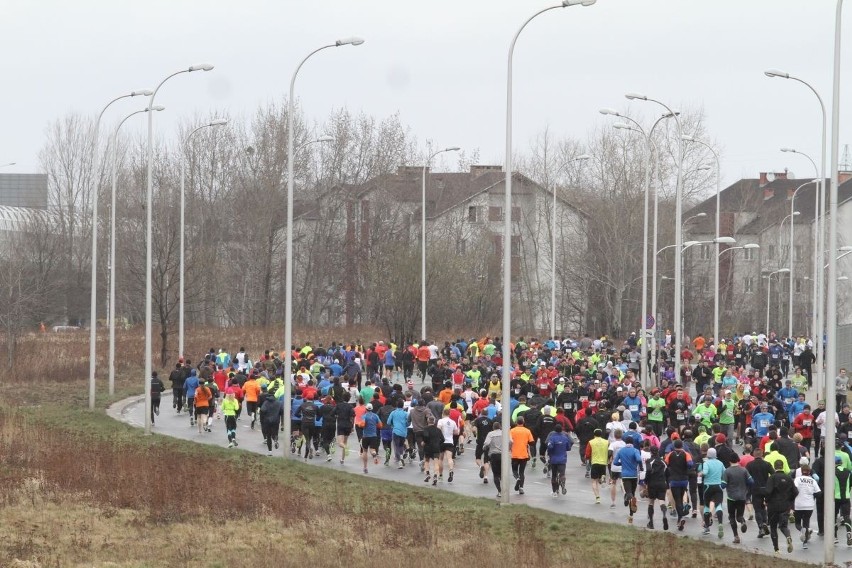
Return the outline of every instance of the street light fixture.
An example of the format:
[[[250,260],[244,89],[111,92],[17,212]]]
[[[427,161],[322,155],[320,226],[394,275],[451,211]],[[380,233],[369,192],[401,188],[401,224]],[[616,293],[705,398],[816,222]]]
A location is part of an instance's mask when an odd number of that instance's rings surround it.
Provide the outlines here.
[[[0,167],[7,167],[16,165],[16,162],[10,162],[8,163],[0,164]]]
[[[154,101],[159,90],[168,80],[180,74],[201,71],[209,71],[213,69],[213,65],[208,63],[201,63],[178,71],[166,76],[150,94],[148,108],[147,173],[146,204],[146,275],[145,298],[145,342],[144,357],[145,375],[144,379],[145,389],[145,435],[151,435],[151,395],[152,351],[152,268],[153,250],[152,221],[153,199],[153,115]]]
[[[117,196],[117,139],[121,126],[131,117],[144,112],[150,112],[148,107],[126,115],[115,129],[111,138],[111,193],[109,271],[109,299],[108,303],[109,365],[108,391],[110,396],[114,395],[115,373],[115,324],[116,312],[115,308],[116,300],[115,286],[116,278],[116,218]],[[161,111],[166,108],[160,105],[153,107],[153,111]],[[146,91],[149,96],[151,91]]]
[[[682,227],[683,171],[684,145],[682,138],[678,147],[677,176],[675,198],[675,225],[676,229],[675,266],[676,290],[680,288],[682,277],[682,250],[683,234]],[[675,350],[674,365],[676,374],[680,372],[680,356],[681,350],[677,344],[683,341],[682,316],[682,300],[676,292],[674,306],[674,322],[676,327],[675,340]],[[670,106],[656,99],[650,98],[645,95],[629,91],[625,96],[629,100],[639,100],[654,103],[662,107],[673,116],[677,124],[679,137],[684,136],[683,126],[677,114]]]
[[[575,5],[592,6],[596,0],[564,0],[561,4],[547,7],[536,12],[524,21],[512,38],[508,51],[506,93],[505,171],[503,241],[503,305],[502,340],[502,384],[508,386],[511,381],[511,302],[512,298],[511,281],[512,183],[512,118],[513,56],[516,43],[521,33],[533,19],[551,10]],[[501,465],[509,472],[510,462],[509,437],[505,436],[502,441]],[[503,408],[510,409],[510,388],[502,388],[501,404]],[[503,432],[508,433],[511,425],[510,412],[503,412],[501,421]],[[508,505],[510,498],[507,480],[502,490],[502,502]]]
[[[557,197],[556,188],[552,187],[553,199],[553,208],[551,214],[551,303],[550,326],[550,334],[551,338],[555,338],[556,314],[556,248],[557,243],[556,234],[556,227]],[[563,163],[558,169],[556,173],[557,177],[568,164],[576,162],[583,162],[591,159],[591,155],[587,154],[581,154]]]
[[[820,167],[818,171],[814,161],[810,160],[820,181],[819,191],[815,193],[815,249],[813,270],[814,284],[814,301],[813,328],[821,338],[825,324],[825,287],[821,281],[823,276],[818,269],[818,259],[822,258],[825,242],[825,206],[826,202],[825,179],[826,147],[826,110],[821,96],[809,82],[778,69],[770,69],[764,72],[767,77],[793,80],[807,87],[816,96],[821,112],[821,146]],[[831,381],[824,381],[823,366],[824,350],[821,341],[814,341],[817,391],[821,392],[822,387]],[[835,73],[834,96],[839,96],[839,65],[840,13],[843,0],[838,0],[835,54]],[[833,515],[834,507],[833,500],[826,509],[826,516],[830,508]],[[833,492],[833,476],[832,481],[824,490]],[[833,460],[834,450],[833,445],[830,454],[825,455]],[[791,148],[786,148],[789,151],[810,157]],[[837,109],[837,101],[833,101],[834,109]],[[830,544],[826,543],[826,556]],[[833,175],[832,180],[836,182],[837,176]],[[833,559],[833,545],[830,552]],[[827,410],[835,407],[827,405]],[[833,422],[831,431],[833,434]]]
[[[185,175],[186,163],[185,156],[188,145],[192,137],[198,132],[206,128],[226,125],[229,120],[222,118],[217,118],[192,130],[181,143],[180,152],[180,232],[179,255],[179,342],[178,354],[181,359],[185,357],[184,347],[185,327]]]
[[[641,134],[646,144],[645,165],[645,181],[643,219],[643,260],[641,322],[642,335],[641,352],[642,370],[646,366],[650,368],[648,356],[648,340],[646,336],[649,329],[649,321],[647,308],[648,268],[648,204],[652,178],[652,155],[657,152],[656,146],[653,140],[653,134],[656,128],[664,119],[672,117],[673,113],[666,113],[656,120],[647,133],[638,121],[613,109],[605,108],[598,111],[604,115],[620,117],[633,124],[619,122],[613,123],[613,128],[629,130]],[[657,258],[655,253],[652,259],[652,284],[651,315],[653,319],[653,328],[657,326],[656,300],[657,296],[656,278],[657,274]],[[658,234],[658,192],[654,191],[654,229],[652,251],[656,251]],[[650,385],[648,373],[642,372],[641,378],[646,387]],[[654,343],[655,353],[658,346],[655,338]]]
[[[151,92],[147,90],[135,90],[123,95],[118,96],[107,103],[100,112],[95,124],[93,144],[93,174],[94,182],[92,192],[92,244],[91,267],[90,314],[89,386],[89,409],[94,411],[95,403],[96,339],[97,320],[96,316],[97,308],[97,254],[98,214],[99,172],[100,168],[99,137],[100,122],[107,109],[118,100],[138,96],[147,96]]]
[[[425,342],[427,338],[426,315],[427,294],[426,293],[426,177],[431,161],[438,155],[442,153],[459,151],[460,147],[448,147],[436,151],[429,155],[422,169],[422,192],[421,215],[421,340]]]
[[[713,155],[715,163],[716,195],[715,237],[720,237],[720,227],[721,207],[720,203],[721,189],[721,182],[720,161],[718,153],[709,143],[697,138],[693,135],[683,135],[681,140],[689,142],[696,143],[703,146],[709,150]],[[716,260],[714,268],[714,325],[713,329],[715,345],[720,343],[719,335],[720,289],[719,291],[720,267],[719,256],[720,250],[718,242],[716,245]],[[709,166],[703,166],[699,169],[705,168],[710,169]]]
[[[292,404],[291,398],[292,388],[292,326],[293,294],[292,286],[293,278],[293,216],[294,194],[294,167],[295,151],[294,142],[295,82],[300,69],[313,55],[325,49],[347,45],[357,46],[363,44],[364,40],[358,37],[338,39],[336,42],[322,46],[314,50],[301,60],[292,75],[289,88],[288,111],[287,115],[288,153],[288,172],[286,216],[285,287],[284,370],[284,385],[285,391],[283,403],[283,413],[285,417],[289,415]],[[289,449],[289,440],[291,433],[291,424],[289,420],[284,420],[284,432],[283,455],[287,457]]]

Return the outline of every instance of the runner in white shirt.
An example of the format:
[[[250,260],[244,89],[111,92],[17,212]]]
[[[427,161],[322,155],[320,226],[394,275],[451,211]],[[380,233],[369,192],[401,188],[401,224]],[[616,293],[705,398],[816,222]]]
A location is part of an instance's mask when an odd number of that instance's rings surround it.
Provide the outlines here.
[[[817,482],[811,475],[811,471],[807,458],[802,458],[800,470],[801,474],[796,476],[794,480],[794,485],[798,491],[794,504],[794,509],[795,527],[799,531],[803,549],[807,549],[812,532],[810,528],[810,519],[816,504],[814,496],[821,491]]]
[[[449,417],[449,409],[445,408],[443,412],[442,418],[438,421],[436,425],[443,435],[444,441],[441,452],[440,463],[445,459],[449,470],[447,481],[449,483],[453,482],[454,468],[453,452],[454,450],[454,436],[460,435],[458,424]]]
[[[627,445],[622,439],[622,430],[619,429],[615,431],[615,440],[610,443],[609,448],[610,478],[611,508],[616,508],[617,483],[621,476],[622,467],[620,466],[612,465],[619,451]]]

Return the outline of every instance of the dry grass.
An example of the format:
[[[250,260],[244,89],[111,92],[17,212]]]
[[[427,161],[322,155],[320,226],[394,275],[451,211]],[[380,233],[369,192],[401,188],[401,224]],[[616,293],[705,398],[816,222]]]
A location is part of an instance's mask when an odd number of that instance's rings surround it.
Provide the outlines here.
[[[85,340],[70,341],[76,334],[48,336],[30,346],[41,354],[38,390],[10,389],[0,408],[0,526],[7,527],[6,538],[0,539],[0,566],[44,567],[93,566],[269,567],[276,566],[404,566],[430,568],[460,564],[476,567],[569,565],[607,567],[677,566],[671,559],[690,559],[682,564],[738,568],[766,566],[769,559],[706,543],[589,521],[518,506],[498,508],[492,500],[469,498],[280,460],[158,436],[144,437],[140,431],[111,420],[101,411],[108,401],[102,394],[97,412],[85,412],[86,382],[60,372],[71,357],[85,357]],[[141,391],[139,367],[127,362],[117,381],[117,398]],[[780,568],[801,565],[780,559],[771,563]],[[242,338],[221,336],[226,345],[243,342]]]

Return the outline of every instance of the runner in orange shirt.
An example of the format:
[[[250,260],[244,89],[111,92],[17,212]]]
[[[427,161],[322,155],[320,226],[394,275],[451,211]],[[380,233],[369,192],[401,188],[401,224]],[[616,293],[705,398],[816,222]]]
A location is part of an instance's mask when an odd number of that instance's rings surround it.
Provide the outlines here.
[[[518,416],[516,426],[510,430],[511,459],[512,473],[516,480],[515,491],[522,495],[524,494],[524,474],[526,465],[530,458],[529,449],[529,445],[535,441],[530,430],[524,426],[524,416]]]

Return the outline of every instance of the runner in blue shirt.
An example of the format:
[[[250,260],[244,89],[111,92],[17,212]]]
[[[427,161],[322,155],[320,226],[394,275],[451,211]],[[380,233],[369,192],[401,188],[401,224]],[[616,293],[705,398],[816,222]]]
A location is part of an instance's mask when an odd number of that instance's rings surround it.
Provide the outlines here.
[[[564,432],[562,424],[558,423],[554,427],[553,432],[547,437],[547,453],[549,457],[549,467],[551,471],[551,477],[552,495],[557,496],[557,491],[561,488],[562,495],[566,495],[567,491],[565,484],[566,477],[565,473],[567,461],[567,453],[571,448],[573,444],[572,438]]]

